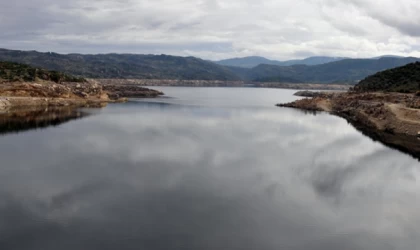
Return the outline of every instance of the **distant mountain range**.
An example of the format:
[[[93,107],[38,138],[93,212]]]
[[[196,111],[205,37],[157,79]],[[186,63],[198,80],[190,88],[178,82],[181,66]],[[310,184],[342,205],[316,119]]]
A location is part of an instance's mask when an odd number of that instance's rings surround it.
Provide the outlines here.
[[[297,60],[280,61],[267,59],[267,58],[255,56],[250,57],[236,58],[222,60],[220,61],[215,61],[215,63],[220,65],[227,66],[239,67],[248,68],[253,68],[261,64],[275,65],[280,66],[305,65],[316,65],[333,62],[341,60],[347,58],[339,57],[324,57],[320,56],[314,57],[310,57],[305,59]]]
[[[310,66],[304,65],[282,66],[271,65],[263,64],[251,69],[248,69],[236,67],[229,67],[230,70],[234,72],[244,80],[250,81],[271,82],[283,82],[298,83],[302,82],[311,83],[344,83],[355,84],[359,81],[369,76],[381,71],[401,66],[418,61],[420,61],[420,59],[411,57],[403,58],[387,57],[383,57],[378,59],[346,59],[329,63]]]
[[[195,80],[247,81],[294,83],[304,82],[309,83],[341,83],[354,84],[367,77],[381,71],[406,65],[420,60],[419,58],[407,57],[386,56],[370,59],[348,59],[329,57],[312,57],[301,60],[294,60],[282,62],[269,60],[261,57],[250,57],[245,60],[240,59],[229,59],[248,66],[226,66],[193,57],[183,57],[164,55],[112,54],[103,54],[93,55],[45,53],[33,51],[23,51],[0,49],[0,61],[6,61],[22,63],[51,70],[61,71],[65,73],[88,78],[160,79]],[[252,63],[258,65],[251,68]],[[244,60],[249,64],[243,64]]]
[[[0,49],[0,61],[6,61],[22,63],[51,70],[55,70],[74,75],[81,76],[88,78],[117,78],[150,79],[168,79],[203,80],[241,80],[237,75],[225,67],[194,57],[182,57],[163,55],[114,54],[103,54],[93,55],[71,54],[43,53],[35,51],[23,51]]]

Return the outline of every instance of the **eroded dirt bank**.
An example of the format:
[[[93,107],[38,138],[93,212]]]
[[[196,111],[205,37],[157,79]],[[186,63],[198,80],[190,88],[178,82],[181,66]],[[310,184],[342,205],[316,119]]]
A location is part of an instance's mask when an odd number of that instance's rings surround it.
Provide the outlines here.
[[[358,129],[375,140],[408,153],[420,160],[420,141],[419,137],[420,129],[420,97],[413,94],[389,93],[363,93],[349,92],[347,93],[322,93],[313,98],[305,98],[291,103],[283,104],[278,104],[279,107],[288,107],[314,111],[326,111],[344,118]]]
[[[56,84],[51,82],[31,83],[26,82],[0,83],[0,112],[11,112],[22,109],[41,109],[47,107],[102,107],[111,102],[125,102],[127,97],[156,97],[164,93],[146,88],[134,88],[130,86],[117,86],[109,85],[105,87],[95,81],[90,81],[82,83],[72,83],[72,82]]]

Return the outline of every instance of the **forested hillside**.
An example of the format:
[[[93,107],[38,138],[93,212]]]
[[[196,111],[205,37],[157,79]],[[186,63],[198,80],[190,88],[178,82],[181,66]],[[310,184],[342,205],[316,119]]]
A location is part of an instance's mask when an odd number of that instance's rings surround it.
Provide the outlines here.
[[[365,79],[355,86],[355,90],[360,91],[378,91],[401,92],[415,92],[420,91],[420,62],[416,62],[400,67],[392,69],[377,73]]]
[[[0,62],[0,82],[7,82],[26,81],[33,82],[41,80],[46,81],[50,81],[59,83],[62,82],[84,82],[87,81],[83,78],[71,76],[60,72],[54,71],[49,71],[44,69],[31,67],[31,66],[23,64],[10,62]]]

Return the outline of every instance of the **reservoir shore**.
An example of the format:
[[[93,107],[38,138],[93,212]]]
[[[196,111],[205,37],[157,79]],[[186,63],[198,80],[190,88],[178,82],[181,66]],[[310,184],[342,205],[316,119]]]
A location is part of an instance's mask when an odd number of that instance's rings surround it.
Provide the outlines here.
[[[341,117],[345,119],[359,130],[373,139],[381,142],[389,146],[408,153],[418,159],[420,159],[420,97],[416,94],[375,92],[350,92],[341,93],[321,92],[310,94],[307,92],[296,93],[299,95],[314,96],[289,103],[276,104],[280,107],[284,107],[295,108],[308,111],[324,111]]]

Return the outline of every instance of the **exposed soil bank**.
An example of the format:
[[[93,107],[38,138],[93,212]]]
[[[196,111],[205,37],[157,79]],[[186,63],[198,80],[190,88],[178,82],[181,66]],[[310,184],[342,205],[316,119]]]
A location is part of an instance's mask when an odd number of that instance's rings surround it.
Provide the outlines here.
[[[114,102],[123,102],[127,100],[126,97],[156,97],[164,93],[146,88],[136,88],[121,86],[115,86],[109,85],[105,88],[96,81],[89,81],[84,83],[63,83],[59,84],[50,82],[25,83],[17,82],[0,84],[0,112],[13,112],[22,109],[42,109],[48,107],[104,107],[107,103]]]
[[[318,94],[313,98],[308,98],[285,104],[278,104],[279,107],[287,107],[296,108],[313,111],[326,111],[344,118],[358,129],[375,140],[383,142],[385,144],[410,154],[420,160],[420,141],[418,137],[420,130],[420,98],[414,94],[388,93],[357,93],[349,92],[347,93],[324,93]]]

